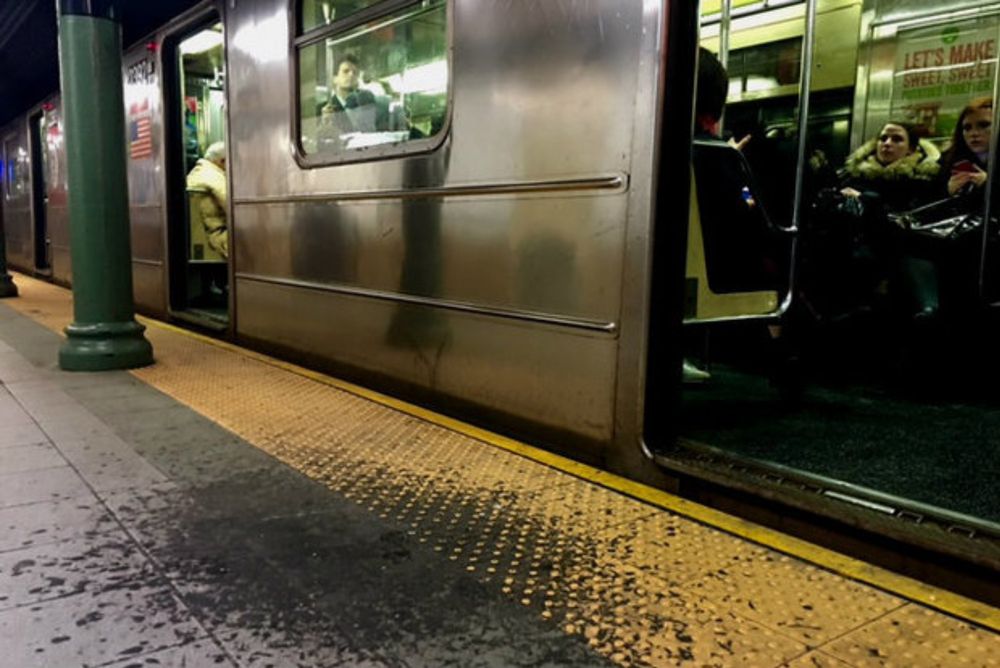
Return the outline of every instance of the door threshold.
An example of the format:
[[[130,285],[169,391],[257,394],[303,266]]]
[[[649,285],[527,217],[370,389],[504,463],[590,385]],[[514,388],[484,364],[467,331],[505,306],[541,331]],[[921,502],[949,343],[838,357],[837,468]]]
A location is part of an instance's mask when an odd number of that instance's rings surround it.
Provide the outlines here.
[[[660,466],[698,481],[742,495],[750,495],[779,510],[782,506],[839,523],[858,530],[884,537],[954,559],[973,564],[1000,573],[1000,524],[887,494],[879,491],[805,472],[769,462],[741,456],[695,441],[681,439],[676,447],[668,453],[655,454],[655,460]]]
[[[226,332],[229,327],[229,321],[228,314],[224,315],[197,309],[186,309],[188,310],[177,311],[171,310],[170,313],[171,318],[205,329],[217,334]]]

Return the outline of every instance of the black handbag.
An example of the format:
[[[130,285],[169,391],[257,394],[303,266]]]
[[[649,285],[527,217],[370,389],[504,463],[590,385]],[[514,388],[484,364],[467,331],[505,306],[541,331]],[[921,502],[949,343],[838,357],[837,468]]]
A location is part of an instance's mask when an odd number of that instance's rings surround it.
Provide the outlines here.
[[[955,242],[981,234],[983,223],[982,199],[972,194],[935,201],[907,212],[891,215],[890,219],[900,227],[919,238],[949,241]],[[997,217],[991,216],[991,230],[995,235],[997,228]]]

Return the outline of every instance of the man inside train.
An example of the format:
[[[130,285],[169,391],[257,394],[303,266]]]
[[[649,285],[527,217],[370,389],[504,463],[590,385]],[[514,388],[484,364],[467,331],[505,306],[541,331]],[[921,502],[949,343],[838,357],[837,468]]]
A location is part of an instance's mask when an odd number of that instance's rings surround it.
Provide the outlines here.
[[[700,46],[698,61],[694,137],[698,142],[694,145],[692,157],[705,254],[713,284],[728,292],[754,290],[772,290],[777,287],[779,270],[769,221],[754,187],[747,163],[740,154],[751,140],[750,135],[722,142],[720,127],[729,87],[729,75],[715,54]],[[705,382],[710,375],[685,357],[683,365],[683,380],[687,384]],[[775,348],[784,348],[781,325],[770,325],[768,330]],[[777,378],[784,370],[775,369],[775,381],[784,381]],[[779,356],[779,366],[784,365],[784,353]]]
[[[228,259],[228,240],[226,211],[227,207],[226,151],[224,142],[215,142],[207,148],[202,158],[198,160],[187,176],[187,188],[189,195],[192,215],[199,216],[205,231],[207,244],[224,259]]]
[[[696,77],[696,97],[695,104],[694,137],[699,140],[720,140],[720,124],[728,93],[729,83],[728,73],[714,54],[704,47],[700,47]],[[686,356],[683,360],[683,381],[688,384],[695,384],[707,381],[711,377],[708,372],[700,368]],[[716,179],[708,174],[698,174],[699,160],[695,159],[696,183],[703,179]],[[730,145],[740,151],[749,140],[748,136],[737,142],[730,140]],[[709,234],[708,243],[713,246],[714,235]],[[732,175],[728,174],[721,177],[725,180],[732,180]]]
[[[720,126],[729,88],[729,78],[728,73],[716,56],[706,48],[699,47],[695,110],[695,138],[720,138]],[[731,138],[728,144],[741,151],[750,141],[750,134],[737,141]]]
[[[329,101],[320,110],[321,122],[333,127],[340,136],[354,132],[372,132],[387,130],[387,110],[384,110],[372,92],[360,87],[360,68],[358,58],[352,54],[346,53],[337,62]]]

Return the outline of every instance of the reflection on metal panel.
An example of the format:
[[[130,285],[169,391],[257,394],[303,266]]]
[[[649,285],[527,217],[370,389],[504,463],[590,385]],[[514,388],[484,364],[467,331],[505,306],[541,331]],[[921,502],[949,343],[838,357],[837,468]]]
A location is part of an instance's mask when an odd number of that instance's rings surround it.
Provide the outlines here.
[[[291,182],[300,177],[292,155],[290,143],[291,100],[288,52],[288,3],[271,0],[242,0],[226,14],[228,72],[229,132],[231,164],[227,166],[231,174],[232,191],[229,196],[234,199],[244,196],[287,193]],[[316,184],[309,182],[302,191],[316,191]]]
[[[51,247],[53,274],[53,280],[62,285],[72,285],[72,264],[71,251],[69,245],[57,245],[53,243]],[[65,220],[68,235],[68,216]]]
[[[131,241],[132,257],[136,259],[162,261],[163,236],[162,238],[163,210],[162,206],[138,206],[132,205],[130,209]]]
[[[297,202],[311,202],[328,203],[332,201],[419,199],[470,196],[523,195],[535,195],[549,193],[561,193],[567,196],[570,192],[597,191],[623,191],[628,185],[628,178],[624,175],[611,175],[569,179],[536,180],[524,182],[465,184],[455,184],[442,186],[406,187],[396,190],[339,191],[335,193],[314,192],[306,194],[235,199],[235,204],[259,204]]]
[[[34,255],[31,206],[29,147],[28,131],[26,121],[23,116],[19,121],[6,128],[0,135],[2,143],[3,175],[3,218],[5,234],[7,258],[11,267],[30,273],[34,270]]]
[[[164,267],[158,264],[133,261],[132,265],[133,283],[133,292],[136,308],[141,312],[156,317],[167,318],[166,296],[163,288],[165,284]]]
[[[618,328],[616,323],[588,320],[581,318],[554,315],[539,311],[520,309],[501,308],[414,295],[406,295],[339,285],[323,284],[298,280],[265,277],[251,274],[237,273],[236,278],[292,288],[298,288],[391,302],[401,305],[415,305],[520,321],[610,334],[615,334]]]
[[[52,276],[55,281],[65,284],[70,283],[72,274],[70,251],[70,237],[68,199],[68,172],[62,120],[61,99],[57,96],[43,106],[43,126],[42,148],[46,153],[44,164],[45,170],[44,183],[47,191],[46,224],[50,243]]]
[[[543,425],[571,431],[585,438],[607,442],[611,438],[616,344],[611,337],[581,333],[570,335],[559,329],[430,308],[238,280],[236,290],[242,335],[306,354],[316,354],[316,341],[324,341],[326,351],[338,351],[337,363],[360,371],[388,376],[405,383],[430,388],[445,395],[481,403]]]
[[[340,285],[496,307],[528,310],[608,322],[617,320],[620,278],[621,256],[624,241],[625,195],[552,197],[470,198],[441,200],[328,202],[237,206],[235,215],[239,226],[236,259],[240,272],[323,284]]]
[[[128,179],[132,256],[139,259],[163,261],[164,185],[162,170],[162,137],[163,118],[159,88],[161,80],[159,56],[142,45],[127,52],[123,57],[123,78],[128,157]]]

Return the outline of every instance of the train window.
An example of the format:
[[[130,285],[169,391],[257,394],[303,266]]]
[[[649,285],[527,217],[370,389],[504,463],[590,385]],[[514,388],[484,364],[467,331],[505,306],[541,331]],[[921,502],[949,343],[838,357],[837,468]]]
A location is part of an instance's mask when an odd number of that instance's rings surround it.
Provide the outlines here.
[[[733,50],[729,55],[728,70],[730,78],[730,99],[740,99],[758,93],[785,87],[784,92],[788,93],[796,91],[800,73],[802,39],[798,37],[756,46]]]
[[[14,173],[14,160],[12,147],[10,142],[4,142],[0,156],[2,167],[2,172],[0,172],[0,188],[2,188],[3,195],[5,200],[10,200]]]
[[[19,196],[26,192],[28,187],[29,161],[28,154],[24,147],[17,145],[12,141],[7,143],[4,154],[6,160],[5,179],[5,195],[7,199]]]
[[[397,151],[400,145],[433,137],[441,131],[446,117],[449,82],[446,0],[426,0],[404,3],[388,0],[380,3],[364,0],[357,2],[306,2],[299,22],[308,26],[319,8],[332,12],[332,23],[296,39],[299,88],[298,139],[300,152],[313,164],[346,161]],[[357,17],[342,21],[337,18],[343,9],[357,11]]]
[[[300,8],[299,19],[299,30],[304,33],[316,28],[344,20],[384,0],[304,0]]]

